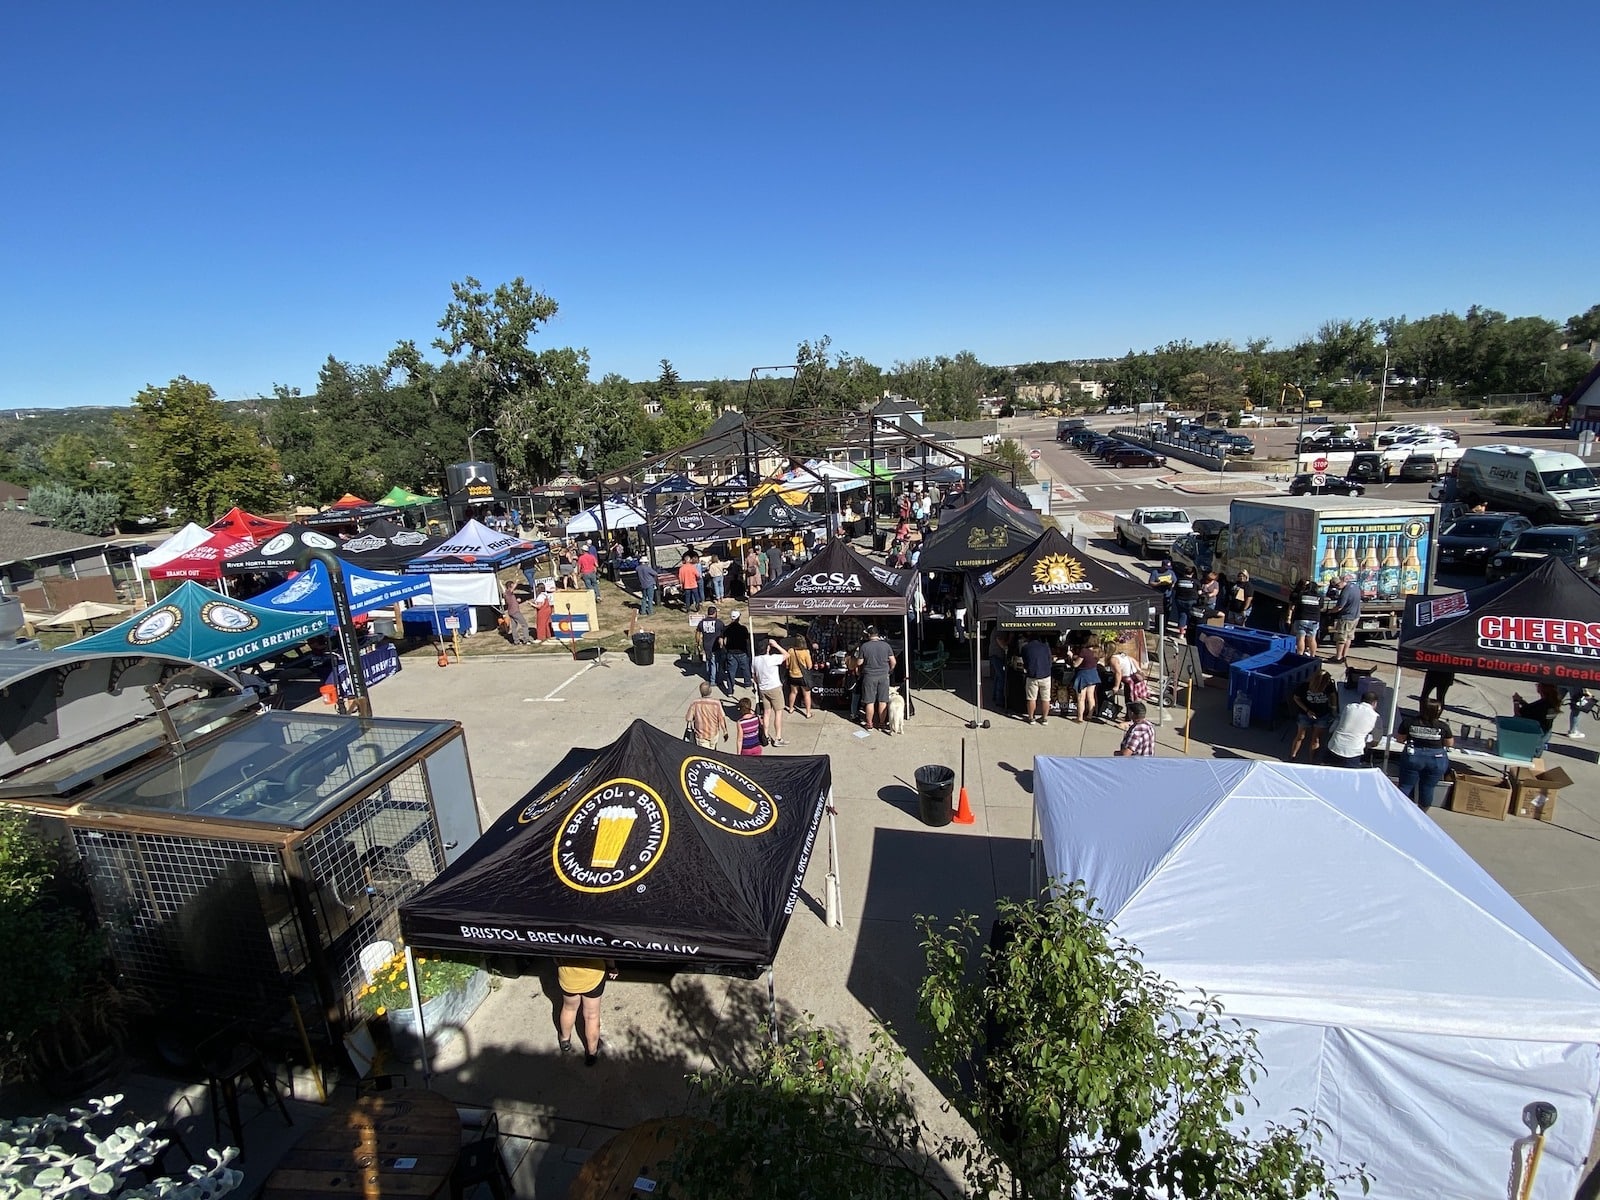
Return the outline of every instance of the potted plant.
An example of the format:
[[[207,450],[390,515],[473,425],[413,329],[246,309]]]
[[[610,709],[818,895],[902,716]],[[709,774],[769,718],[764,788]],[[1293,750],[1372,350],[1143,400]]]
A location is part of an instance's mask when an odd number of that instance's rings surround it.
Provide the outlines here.
[[[470,962],[419,955],[415,957],[416,981],[421,994],[422,1019],[431,1045],[436,1048],[460,1033],[460,1028],[486,997],[491,986],[488,973]],[[360,1003],[370,1017],[386,1020],[396,1052],[415,1061],[420,1052],[413,999],[406,970],[404,951],[400,950],[373,969],[369,983],[360,991]]]

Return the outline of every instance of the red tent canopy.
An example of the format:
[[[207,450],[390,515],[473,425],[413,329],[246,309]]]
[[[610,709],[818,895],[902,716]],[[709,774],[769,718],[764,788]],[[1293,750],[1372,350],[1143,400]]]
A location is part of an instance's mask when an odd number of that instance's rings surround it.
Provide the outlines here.
[[[182,579],[215,580],[221,578],[223,561],[230,556],[251,549],[256,543],[256,538],[218,530],[206,541],[199,544],[177,557],[150,569],[149,574],[152,579]]]
[[[235,506],[207,527],[209,530],[233,534],[238,537],[261,540],[280,532],[289,523],[255,515]]]
[[[373,503],[348,492],[329,507],[333,509],[343,509],[367,506]]]

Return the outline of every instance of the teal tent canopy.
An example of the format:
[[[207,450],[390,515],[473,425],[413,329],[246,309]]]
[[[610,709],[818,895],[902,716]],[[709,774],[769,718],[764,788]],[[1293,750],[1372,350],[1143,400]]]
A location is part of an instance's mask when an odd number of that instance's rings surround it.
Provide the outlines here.
[[[191,580],[163,599],[123,623],[61,648],[72,654],[91,652],[161,654],[190,660],[213,668],[232,669],[280,652],[328,630],[330,621],[325,614],[281,613],[221,595]]]

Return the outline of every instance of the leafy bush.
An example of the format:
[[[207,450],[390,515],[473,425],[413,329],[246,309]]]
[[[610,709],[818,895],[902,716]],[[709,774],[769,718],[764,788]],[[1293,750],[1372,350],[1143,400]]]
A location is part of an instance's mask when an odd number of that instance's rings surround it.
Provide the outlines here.
[[[412,1001],[405,969],[403,950],[386,961],[374,972],[372,982],[362,989],[359,1000],[368,1015],[381,1016],[394,1007],[408,1008]],[[417,956],[415,960],[417,979],[424,1003],[445,992],[465,986],[478,969],[473,963]]]

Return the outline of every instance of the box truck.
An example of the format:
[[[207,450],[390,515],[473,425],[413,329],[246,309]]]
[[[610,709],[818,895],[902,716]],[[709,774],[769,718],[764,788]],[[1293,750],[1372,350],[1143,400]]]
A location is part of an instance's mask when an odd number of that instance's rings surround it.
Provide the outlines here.
[[[1354,574],[1361,586],[1363,602],[1359,632],[1389,637],[1398,635],[1406,595],[1427,593],[1434,574],[1440,506],[1430,502],[1398,503],[1347,497],[1309,496],[1295,497],[1234,498],[1226,527],[1211,527],[1177,540],[1172,557],[1201,573],[1215,569],[1223,579],[1233,579],[1241,569],[1248,570],[1256,592],[1250,625],[1274,631],[1283,628],[1296,582],[1307,577],[1324,586],[1345,573]]]

